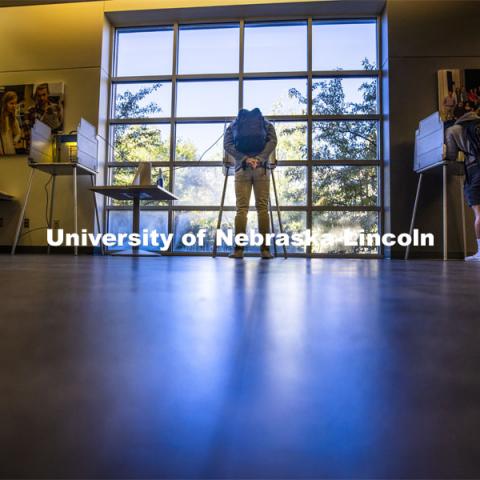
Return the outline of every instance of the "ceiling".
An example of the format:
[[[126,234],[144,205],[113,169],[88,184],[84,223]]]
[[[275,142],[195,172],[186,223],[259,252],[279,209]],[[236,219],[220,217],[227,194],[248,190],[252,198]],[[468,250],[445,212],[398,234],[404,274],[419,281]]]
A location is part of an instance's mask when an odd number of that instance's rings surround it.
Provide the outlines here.
[[[73,3],[83,1],[103,1],[101,0],[0,0],[0,7],[22,6],[35,5],[47,4],[64,3]]]
[[[312,3],[316,3],[319,9],[319,13],[340,15],[354,12],[358,15],[375,15],[382,11],[385,4],[385,0],[325,0],[317,2],[310,0],[305,4],[308,11],[310,11]],[[15,7],[33,5],[41,5],[95,1],[104,1],[102,0],[0,0],[0,7]],[[128,16],[125,23],[132,23],[134,19],[138,22],[158,22],[159,20],[152,17],[152,13],[147,11],[132,12],[129,8]],[[275,4],[275,0],[271,0],[270,5],[253,5],[252,7],[257,9],[256,14],[262,16],[262,9],[269,9]],[[280,3],[274,6],[278,13],[286,14],[291,7],[287,4]],[[214,15],[215,11],[218,10],[220,17],[224,16],[226,7],[208,7],[210,16]],[[115,25],[121,25],[125,22],[120,19],[112,19],[116,21]],[[243,5],[238,7],[241,13],[247,6]],[[301,2],[295,4],[297,9],[301,7]],[[230,4],[229,9],[236,8]],[[135,13],[138,18],[133,19]],[[116,16],[115,11],[111,16]]]

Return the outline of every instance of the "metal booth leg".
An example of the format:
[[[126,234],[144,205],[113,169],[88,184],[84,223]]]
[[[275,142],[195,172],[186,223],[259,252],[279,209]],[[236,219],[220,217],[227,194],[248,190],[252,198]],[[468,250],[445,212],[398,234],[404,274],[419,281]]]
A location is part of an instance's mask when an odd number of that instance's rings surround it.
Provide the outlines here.
[[[269,206],[270,222],[271,226],[271,233],[274,234],[275,234],[275,229],[273,215],[273,210],[272,203],[270,197],[270,192],[269,194],[269,198],[268,202]],[[275,258],[276,256],[277,258],[278,254],[276,242],[275,240],[273,244]]]
[[[418,180],[417,189],[414,205],[413,209],[412,216],[409,233],[410,237],[411,238],[413,234],[414,227],[417,210],[419,197],[420,195],[422,181],[423,177],[423,173],[421,173]],[[405,260],[408,260],[410,251],[410,244],[406,247]]]
[[[279,229],[281,234],[283,234],[284,233],[279,204],[277,191],[276,186],[276,184],[273,170],[271,170],[271,175],[274,193],[275,199],[278,218],[279,224]],[[284,258],[286,259],[288,258],[286,246],[284,245],[283,244]]]
[[[225,178],[224,181],[220,207],[217,222],[217,226],[215,231],[213,248],[212,257],[215,258],[217,254],[217,239],[218,231],[221,227],[225,199],[228,180],[229,166],[226,166]]]
[[[51,198],[50,202],[50,206],[48,222],[48,228],[52,230],[53,222],[54,203],[55,195],[55,190],[56,176],[54,173],[52,176],[52,184],[50,192]],[[50,254],[51,250],[51,246],[49,245],[48,244],[47,250],[47,254]]]
[[[448,186],[447,165],[443,165],[443,193],[442,197],[443,223],[443,260],[446,261],[448,260],[448,198],[447,194]]]
[[[74,214],[74,233],[78,235],[78,209],[77,186],[77,169],[75,165],[73,168],[73,192]],[[74,247],[74,255],[77,256],[78,254],[78,247],[76,244]]]
[[[99,214],[97,201],[95,192],[92,192],[93,200],[94,205],[96,222],[97,226],[97,230],[99,234],[103,233],[102,229],[101,228],[101,224]],[[94,175],[90,175],[91,183],[92,187],[95,187],[95,184]],[[103,255],[105,254],[104,250],[104,246],[102,242],[100,245],[101,253]]]
[[[26,209],[31,191],[33,178],[35,170],[34,168],[31,168],[30,176],[29,177],[25,199],[22,207],[17,226],[13,246],[12,244],[11,255],[15,255],[16,248],[19,240]]]

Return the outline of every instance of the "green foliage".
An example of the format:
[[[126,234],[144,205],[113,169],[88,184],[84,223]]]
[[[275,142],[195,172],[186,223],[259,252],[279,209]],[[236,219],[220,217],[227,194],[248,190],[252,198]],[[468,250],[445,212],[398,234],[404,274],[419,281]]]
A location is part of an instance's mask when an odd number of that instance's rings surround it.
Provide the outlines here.
[[[127,90],[124,93],[116,95],[115,109],[116,117],[119,118],[141,118],[150,117],[155,115],[161,113],[162,109],[155,103],[151,102],[144,104],[144,100],[150,95],[162,87],[162,83],[156,83],[149,87],[139,88],[138,91],[134,92]]]
[[[312,154],[314,160],[364,160],[377,158],[377,135],[375,122],[349,121],[343,120],[339,121],[325,121],[313,123]],[[353,114],[358,115],[376,112],[377,86],[375,81],[366,81],[361,84],[360,89],[362,96],[362,102],[347,102],[341,78],[322,79],[313,83],[313,99],[312,110],[314,115],[338,115]],[[307,105],[308,99],[299,91],[291,88],[290,93],[301,103]],[[366,59],[362,62],[365,70],[372,70],[373,66]]]
[[[319,206],[373,206],[377,205],[378,188],[377,167],[338,166],[323,165],[314,168],[312,174],[312,204]],[[368,121],[341,121],[314,122],[312,136],[312,154],[314,160],[364,160],[377,159],[377,135],[376,122]],[[377,112],[377,82],[369,79],[360,84],[361,102],[347,102],[341,78],[319,79],[313,83],[313,99],[312,110],[314,115],[359,115]],[[378,227],[372,219],[376,214],[337,212],[323,212],[316,224],[317,233],[332,231],[346,222],[351,228],[362,229],[367,232],[374,232]],[[307,146],[305,142],[306,125],[279,130],[279,149],[282,153],[281,159],[290,160],[297,160],[299,149],[304,160],[308,158]],[[296,167],[286,167],[284,197],[291,204],[296,205],[303,193],[296,186],[304,180],[304,172]],[[291,89],[289,94],[307,107],[308,100],[299,90]],[[372,70],[376,68],[365,59],[362,63],[365,70]],[[349,253],[340,249],[338,245],[333,248],[336,253]],[[351,253],[358,253],[360,249],[354,249]],[[297,142],[302,142],[300,149]]]
[[[163,161],[170,161],[170,136],[164,132],[169,132],[169,124],[164,127],[155,125],[138,125],[115,125],[114,130],[114,155],[115,161],[124,162]],[[127,90],[122,94],[118,94],[116,98],[116,114],[118,118],[146,118],[161,113],[162,109],[153,102],[145,103],[145,99],[163,86],[159,82],[149,87],[142,88],[135,92]],[[177,154],[181,160],[195,160],[197,152],[194,145],[186,142],[177,147]]]
[[[197,149],[195,145],[191,142],[180,139],[177,138],[176,147],[176,160],[181,161],[187,161],[196,160],[198,155]]]
[[[312,204],[318,206],[376,206],[378,189],[377,167],[370,167],[318,165],[312,169]],[[362,160],[377,159],[377,136],[376,121],[314,121],[312,149],[314,160]],[[117,125],[114,133],[115,160],[125,162],[158,161],[169,161],[170,139],[167,130],[150,125]],[[361,102],[347,102],[342,78],[318,79],[313,83],[313,115],[371,114],[377,112],[377,83],[368,79],[360,84]],[[219,205],[222,177],[215,168],[193,168],[176,170],[175,179],[175,192],[180,195],[184,205]],[[316,235],[346,228],[360,228],[367,232],[375,232],[378,227],[375,212],[326,211],[314,214],[313,224]],[[277,122],[275,126],[279,141],[277,151],[278,161],[299,161],[308,159],[306,122]],[[306,166],[286,166],[277,169],[276,176],[281,205],[306,206],[307,183]],[[148,88],[143,88],[133,93],[128,91],[117,97],[116,110],[118,118],[141,118],[158,114],[162,110],[154,103],[145,101],[147,97],[160,88],[162,84],[155,84]],[[186,249],[178,244],[181,234],[203,228],[208,229],[208,250],[213,242],[213,233],[216,223],[216,212],[185,212],[176,216],[177,249]],[[303,231],[305,227],[306,212],[283,212],[284,228],[287,233]],[[176,160],[197,160],[199,153],[195,145],[188,140],[178,139],[176,147]],[[114,184],[130,183],[135,172],[130,168],[116,169]],[[307,107],[308,99],[298,90],[290,89],[289,96]],[[357,253],[362,250],[356,248],[347,250],[341,245],[335,245],[326,251],[338,253]],[[232,226],[232,216],[227,214],[223,227]],[[373,70],[374,66],[365,59],[362,66],[366,70]],[[321,251],[317,244],[313,251]]]
[[[375,206],[377,199],[377,182],[376,167],[337,166],[324,165],[313,168],[313,188],[312,192],[313,196],[312,201],[313,205],[322,206],[328,205],[343,206]]]
[[[163,161],[168,161],[170,147],[169,142],[169,138],[164,138],[162,130],[156,126],[144,125],[118,125],[113,128],[115,128],[114,139],[114,153],[115,161],[124,162]]]

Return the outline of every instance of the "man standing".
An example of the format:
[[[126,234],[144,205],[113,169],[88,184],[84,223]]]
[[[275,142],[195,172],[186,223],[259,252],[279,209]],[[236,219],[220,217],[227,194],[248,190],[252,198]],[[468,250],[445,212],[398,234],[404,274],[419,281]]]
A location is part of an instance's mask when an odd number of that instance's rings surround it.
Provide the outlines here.
[[[459,150],[465,154],[465,182],[464,191],[466,200],[469,206],[473,209],[475,217],[475,232],[477,241],[478,249],[476,254],[465,259],[467,261],[480,262],[480,116],[474,112],[469,112],[458,119],[453,126],[446,131],[446,145],[447,149],[446,160],[456,161]]]
[[[457,102],[456,96],[453,90],[449,89],[448,91],[448,95],[444,98],[443,102],[444,110],[445,120],[449,120],[453,118],[453,112]]]
[[[255,109],[250,112],[246,110],[241,110],[237,117],[227,129],[225,134],[224,145],[225,151],[235,159],[235,187],[236,201],[235,234],[246,233],[247,218],[251,193],[253,187],[258,218],[259,233],[264,237],[270,232],[268,208],[270,181],[270,176],[267,170],[269,159],[276,147],[277,141],[276,133],[273,124],[265,120],[259,109]],[[265,241],[261,247],[261,256],[264,260],[273,258],[268,245]],[[244,254],[243,247],[236,246],[229,258],[242,259]]]

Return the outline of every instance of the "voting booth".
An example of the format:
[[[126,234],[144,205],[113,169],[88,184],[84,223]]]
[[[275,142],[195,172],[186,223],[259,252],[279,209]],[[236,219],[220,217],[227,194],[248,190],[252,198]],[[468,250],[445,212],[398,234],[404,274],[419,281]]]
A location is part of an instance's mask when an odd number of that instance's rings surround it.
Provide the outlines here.
[[[98,164],[97,154],[98,142],[95,127],[82,118],[79,123],[76,131],[68,134],[52,134],[50,127],[38,120],[35,123],[31,131],[31,146],[28,159],[30,171],[25,198],[21,210],[12,247],[11,254],[15,254],[17,245],[21,235],[24,218],[29,199],[35,172],[38,170],[51,175],[50,199],[47,228],[51,229],[53,225],[53,218],[55,199],[55,188],[57,176],[71,176],[73,181],[73,207],[74,233],[78,233],[78,200],[77,196],[78,188],[78,175],[89,176],[91,181],[91,185],[95,187]],[[101,230],[99,214],[95,194],[92,194],[98,232]],[[78,247],[74,247],[74,254],[78,255]],[[50,252],[50,245],[47,251]]]
[[[415,133],[414,168],[415,172],[421,173],[433,168],[443,165],[445,156],[445,148],[444,141],[445,135],[444,123],[441,118],[439,112],[436,112],[419,122],[419,126]]]
[[[442,216],[443,230],[442,234],[443,240],[443,261],[448,260],[448,211],[447,207],[448,201],[448,178],[451,174],[456,177],[459,184],[459,190],[461,197],[463,234],[463,247],[465,256],[467,256],[466,227],[465,216],[465,204],[463,194],[463,177],[464,173],[463,154],[459,154],[459,158],[455,161],[446,161],[445,133],[449,126],[445,127],[445,124],[441,117],[439,112],[435,112],[419,122],[419,126],[415,133],[414,163],[413,166],[415,172],[419,174],[409,233],[412,235],[413,233],[423,177],[424,174],[435,169],[442,169]],[[406,247],[405,260],[408,260],[410,252],[410,246]]]
[[[38,120],[35,123],[31,131],[31,146],[29,154],[29,162],[34,164],[49,163],[73,163],[89,169],[96,173],[98,166],[98,161],[97,157],[98,143],[96,131],[95,127],[85,120],[81,118],[76,131],[66,134],[58,134],[52,135],[51,129],[44,123]]]

